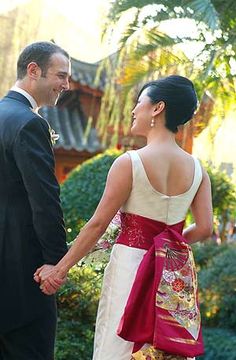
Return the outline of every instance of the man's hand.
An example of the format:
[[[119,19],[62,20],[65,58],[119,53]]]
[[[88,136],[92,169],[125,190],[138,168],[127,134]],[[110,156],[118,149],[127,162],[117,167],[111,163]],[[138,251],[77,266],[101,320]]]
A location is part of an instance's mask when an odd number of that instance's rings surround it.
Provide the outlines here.
[[[40,287],[41,291],[47,295],[51,295],[55,293],[59,288],[62,285],[66,282],[66,276],[62,277],[55,268],[55,266],[46,264],[39,268],[38,268],[34,274],[34,280],[39,283],[40,283]]]

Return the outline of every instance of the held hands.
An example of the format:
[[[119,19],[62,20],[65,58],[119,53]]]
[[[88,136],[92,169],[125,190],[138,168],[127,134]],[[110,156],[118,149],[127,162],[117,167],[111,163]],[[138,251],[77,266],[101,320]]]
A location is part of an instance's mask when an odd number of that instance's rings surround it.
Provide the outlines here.
[[[66,275],[62,275],[57,269],[56,266],[46,264],[38,268],[34,274],[34,279],[36,282],[40,284],[40,288],[44,294],[49,295],[55,294],[58,289],[62,285],[66,282]]]

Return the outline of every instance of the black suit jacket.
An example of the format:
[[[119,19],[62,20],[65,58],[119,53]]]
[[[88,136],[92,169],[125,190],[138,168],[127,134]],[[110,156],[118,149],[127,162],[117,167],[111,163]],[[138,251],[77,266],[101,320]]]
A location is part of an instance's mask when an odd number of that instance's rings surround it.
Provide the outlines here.
[[[11,90],[0,102],[0,333],[4,333],[10,330],[21,326],[37,317],[55,304],[55,297],[45,295],[40,291],[39,286],[33,279],[33,274],[38,267],[45,263],[54,264],[67,252],[65,230],[59,196],[59,186],[54,174],[54,160],[48,124],[43,118],[33,112],[29,102],[23,95]]]

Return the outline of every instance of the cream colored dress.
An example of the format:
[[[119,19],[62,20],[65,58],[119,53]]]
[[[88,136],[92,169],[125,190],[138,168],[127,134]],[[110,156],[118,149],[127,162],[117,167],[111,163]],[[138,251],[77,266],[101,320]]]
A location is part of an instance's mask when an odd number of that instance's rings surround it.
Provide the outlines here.
[[[127,246],[120,244],[115,244],[113,247],[110,260],[105,270],[102,291],[98,309],[95,334],[93,360],[128,360],[132,359],[132,353],[133,343],[124,340],[117,335],[116,332],[126,304],[139,265],[143,257],[147,250],[140,249]],[[185,193],[175,196],[167,196],[155,190],[152,186],[149,181],[140,157],[136,151],[128,151],[132,162],[133,182],[131,193],[127,201],[121,209],[122,212],[135,214],[165,223],[170,225],[183,221],[199,187],[202,180],[202,170],[199,161],[193,157],[195,167],[194,176],[191,187]],[[140,352],[134,359],[145,359]]]

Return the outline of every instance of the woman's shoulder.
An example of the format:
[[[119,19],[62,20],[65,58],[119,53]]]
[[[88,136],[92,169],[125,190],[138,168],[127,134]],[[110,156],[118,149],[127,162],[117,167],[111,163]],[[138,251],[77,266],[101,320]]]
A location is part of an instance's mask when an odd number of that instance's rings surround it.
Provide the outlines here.
[[[132,165],[128,154],[124,153],[117,158],[116,159],[113,163],[109,171],[108,176],[108,180],[113,183],[117,183],[124,184],[128,186],[132,181]]]
[[[116,167],[123,168],[124,170],[131,167],[131,158],[129,154],[129,151],[126,152],[117,157],[113,163],[112,168],[118,168]]]

